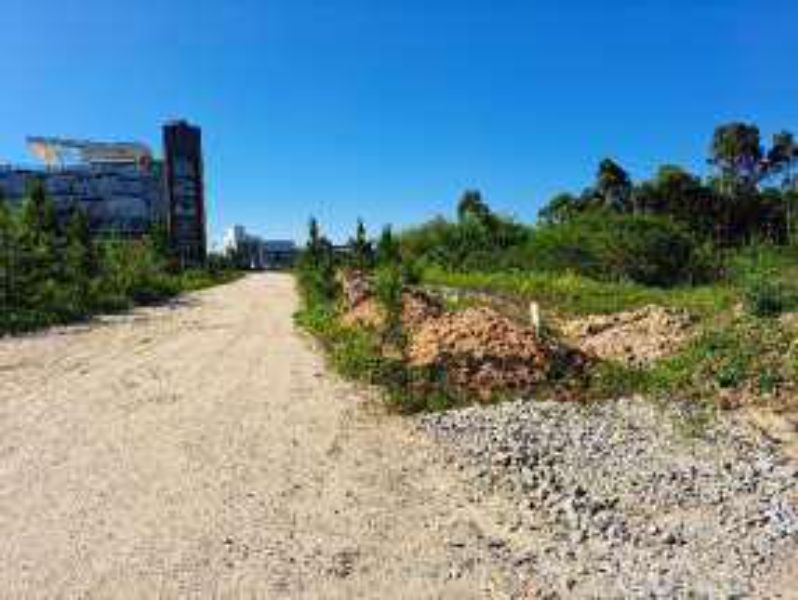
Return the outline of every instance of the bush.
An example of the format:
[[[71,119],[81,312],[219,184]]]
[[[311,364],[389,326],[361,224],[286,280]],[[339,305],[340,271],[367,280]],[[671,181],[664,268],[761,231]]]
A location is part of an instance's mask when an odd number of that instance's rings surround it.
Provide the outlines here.
[[[619,214],[608,211],[593,211],[563,222],[543,224],[531,229],[494,216],[486,223],[472,218],[453,224],[440,218],[401,234],[402,257],[420,262],[424,267],[435,266],[458,272],[518,269],[522,270],[572,272],[602,280],[629,280],[648,285],[665,286],[708,280],[719,272],[715,264],[715,254],[709,246],[700,244],[686,229],[665,217]]]
[[[705,276],[709,270],[708,258],[690,234],[672,221],[661,217],[622,215],[607,213],[585,215],[561,224],[540,226],[521,252],[517,252],[515,259],[518,267],[549,271],[570,271],[598,279],[611,280],[629,280],[647,285],[668,286],[695,281]]]
[[[405,339],[401,320],[403,287],[409,278],[420,279],[418,270],[401,262],[389,229],[384,232],[377,253],[378,266],[374,275],[375,297],[385,310],[387,317],[385,326],[378,329],[345,326],[340,321],[338,297],[340,291],[335,283],[335,265],[331,255],[325,260],[323,246],[318,240],[314,245],[314,229],[318,231],[316,222],[311,220],[311,240],[299,264],[298,275],[299,287],[303,302],[302,309],[295,314],[295,322],[315,336],[324,345],[333,368],[346,377],[382,387],[389,407],[398,412],[411,413],[429,409],[435,410],[449,407],[458,400],[447,391],[444,374],[429,368],[415,368],[408,365],[404,356]]]
[[[749,313],[757,317],[766,318],[779,316],[786,308],[788,304],[787,293],[784,285],[777,281],[764,277],[750,280],[744,291],[744,296],[746,307]]]
[[[512,249],[521,245],[529,238],[529,228],[507,219],[492,215],[488,220],[469,218],[457,223],[451,223],[440,217],[421,226],[405,231],[399,237],[403,261],[417,263],[423,266],[437,265],[452,270],[471,270],[494,269],[505,265]]]
[[[403,347],[402,321],[402,302],[403,282],[401,270],[398,265],[387,265],[376,270],[374,292],[377,300],[385,310],[386,317],[385,340]]]
[[[730,277],[743,289],[743,299],[747,311],[754,316],[764,318],[777,316],[795,306],[797,294],[794,285],[787,281],[787,273],[791,264],[791,259],[785,251],[768,244],[754,244],[732,255],[730,262]]]
[[[35,184],[23,205],[17,208],[9,206],[0,201],[0,333],[17,332],[82,319],[101,311],[125,310],[135,303],[150,303],[160,301],[187,289],[194,289],[227,280],[233,275],[230,271],[169,272],[168,267],[168,244],[159,239],[158,226],[152,235],[135,240],[114,240],[98,242],[92,237],[87,216],[80,208],[74,208],[68,221],[59,220],[53,204],[46,196],[42,184]]]

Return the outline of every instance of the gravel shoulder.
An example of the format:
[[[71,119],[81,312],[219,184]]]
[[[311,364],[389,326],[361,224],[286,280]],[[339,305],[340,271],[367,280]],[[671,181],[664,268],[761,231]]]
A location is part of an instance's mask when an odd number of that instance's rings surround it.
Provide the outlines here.
[[[534,575],[530,588],[541,598],[798,598],[798,463],[785,456],[780,445],[762,435],[742,419],[729,416],[709,420],[692,405],[657,406],[643,399],[623,399],[589,406],[548,402],[519,401],[422,417],[418,426],[446,444],[454,461],[471,474],[481,488],[517,501],[515,528],[530,548],[519,567]]]
[[[366,393],[329,375],[310,341],[295,332],[291,317],[298,301],[288,276],[258,274],[224,287],[189,295],[174,304],[26,337],[0,340],[0,536],[0,586],[4,596],[33,598],[78,597],[463,598],[506,597],[521,589],[507,567],[508,543],[504,534],[512,506],[494,496],[471,490],[466,479],[448,467],[430,441],[405,421],[379,414]]]

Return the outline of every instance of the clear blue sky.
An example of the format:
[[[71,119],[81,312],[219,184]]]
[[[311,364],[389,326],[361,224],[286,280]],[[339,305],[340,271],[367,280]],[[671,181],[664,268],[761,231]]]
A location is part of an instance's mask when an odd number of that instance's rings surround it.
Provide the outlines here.
[[[794,0],[576,0],[568,1],[504,0],[136,0],[131,2],[3,0],[0,21],[0,160],[27,160],[23,137],[34,134],[142,140],[159,147],[159,123],[177,115],[199,123],[204,129],[211,229],[215,237],[234,222],[271,237],[303,237],[307,216],[316,214],[336,238],[351,230],[358,215],[374,228],[388,221],[399,226],[451,211],[464,187],[480,188],[494,208],[530,221],[541,204],[556,191],[581,188],[591,180],[599,158],[613,156],[639,177],[646,176],[662,161],[676,162],[701,171],[712,127],[728,119],[754,120],[768,136],[777,128],[798,129],[798,78],[796,74],[798,5]]]

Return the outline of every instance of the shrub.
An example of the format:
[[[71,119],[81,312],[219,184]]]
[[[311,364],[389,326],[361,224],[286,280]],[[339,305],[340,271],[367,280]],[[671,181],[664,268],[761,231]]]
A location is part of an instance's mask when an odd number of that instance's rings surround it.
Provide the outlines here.
[[[744,291],[745,303],[748,311],[755,316],[765,318],[778,316],[784,311],[787,305],[787,294],[784,285],[777,281],[765,277],[750,280]]]
[[[85,318],[97,312],[124,310],[136,303],[151,303],[163,300],[187,289],[194,289],[229,279],[230,271],[212,273],[204,270],[173,274],[167,271],[165,260],[149,236],[136,240],[109,240],[98,242],[92,238],[87,219],[80,209],[74,209],[66,228],[56,221],[51,203],[38,192],[16,211],[0,206],[0,245],[2,252],[0,263],[0,333],[22,331]]]
[[[528,238],[529,228],[507,219],[491,214],[489,219],[466,218],[457,223],[451,223],[440,217],[420,226],[404,232],[399,236],[403,260],[425,266],[436,265],[453,270],[469,270],[494,269],[504,265],[509,253],[514,248],[524,243]]]
[[[476,219],[466,219],[454,224],[439,218],[420,227],[406,231],[401,236],[403,257],[418,261],[425,266],[433,265],[457,272],[517,269],[523,270],[572,272],[598,279],[611,280],[629,280],[648,285],[667,286],[706,280],[717,274],[715,255],[709,246],[701,244],[683,227],[666,217],[619,214],[609,211],[592,211],[562,222],[546,223],[530,229],[495,216],[486,222]]]
[[[536,229],[528,242],[515,258],[518,267],[552,271],[571,271],[598,279],[629,280],[648,285],[671,286],[681,283],[692,282],[705,275],[708,269],[706,256],[699,251],[699,246],[689,233],[671,220],[661,217],[622,215],[601,212],[584,215],[561,224],[545,225]]]
[[[791,258],[782,250],[768,244],[753,244],[732,255],[730,262],[730,277],[743,289],[743,298],[747,311],[754,316],[765,318],[777,316],[796,305],[796,289],[787,280],[787,273],[791,264]]]
[[[407,276],[407,270],[391,246],[392,240],[389,232],[384,235],[378,257],[379,265],[374,275],[375,297],[385,310],[387,317],[385,325],[380,329],[345,326],[340,322],[335,293],[332,298],[328,293],[329,280],[335,280],[332,261],[319,260],[319,254],[307,251],[301,262],[298,274],[303,303],[302,309],[295,315],[295,322],[315,336],[324,345],[333,367],[340,373],[348,378],[380,386],[384,389],[387,405],[397,412],[410,413],[428,409],[442,409],[452,405],[457,399],[447,391],[444,374],[432,368],[417,368],[409,366],[404,357],[405,339],[401,320],[403,287]]]
[[[394,344],[400,348],[404,347],[402,327],[402,302],[403,282],[401,270],[398,265],[390,265],[381,267],[376,271],[374,289],[375,297],[384,309],[386,317],[385,330],[385,341]]]

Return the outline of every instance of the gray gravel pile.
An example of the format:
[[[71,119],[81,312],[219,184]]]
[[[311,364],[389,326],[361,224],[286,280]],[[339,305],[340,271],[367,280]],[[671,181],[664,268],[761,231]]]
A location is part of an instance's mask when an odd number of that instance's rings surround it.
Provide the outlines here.
[[[518,521],[512,527],[533,543],[522,552],[508,558],[515,568],[528,571],[539,597],[725,597],[749,594],[758,580],[798,545],[798,467],[780,456],[778,448],[742,424],[725,418],[704,422],[684,406],[662,408],[642,400],[621,400],[584,407],[576,404],[522,401],[423,416],[420,427],[448,443],[459,466],[473,471],[487,489],[502,491],[518,502]]]

